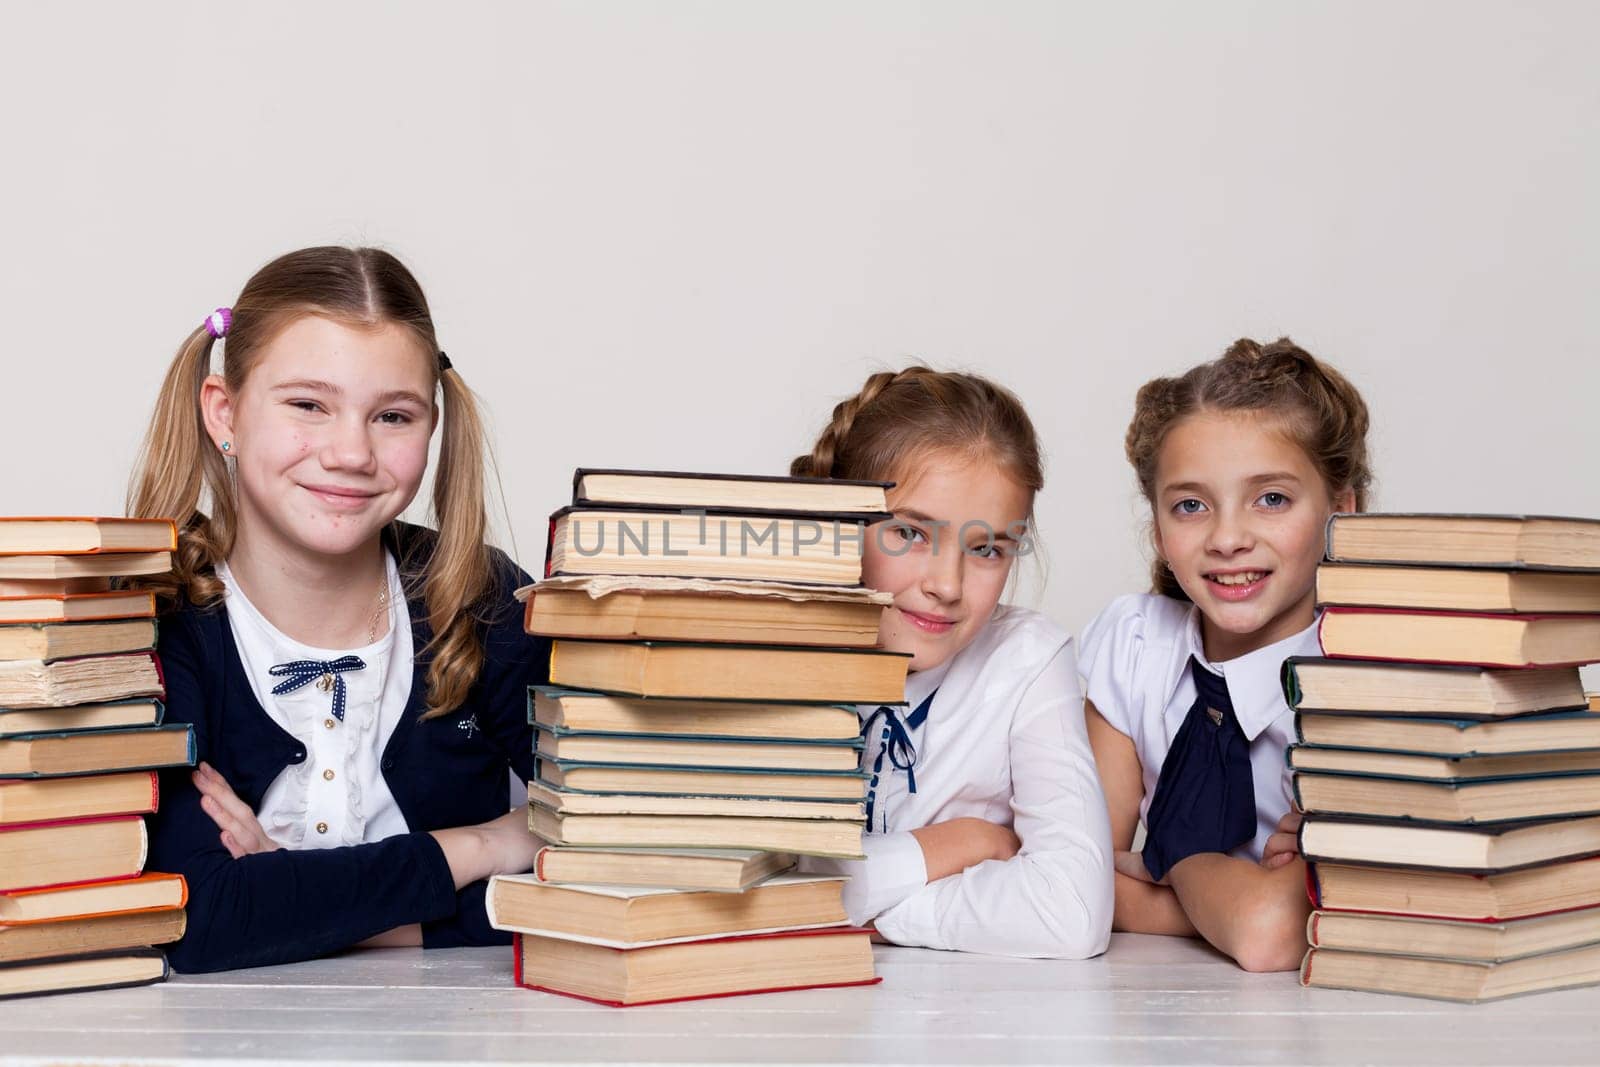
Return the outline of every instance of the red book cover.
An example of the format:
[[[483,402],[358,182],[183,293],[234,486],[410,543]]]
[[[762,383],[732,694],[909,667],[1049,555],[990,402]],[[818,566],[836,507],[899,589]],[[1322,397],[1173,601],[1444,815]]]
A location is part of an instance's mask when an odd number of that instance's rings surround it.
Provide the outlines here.
[[[1600,620],[1600,615],[1564,614],[1515,614],[1480,612],[1459,612],[1387,608],[1326,606],[1318,622],[1318,635],[1324,656],[1335,659],[1353,659],[1522,670],[1585,666],[1591,661],[1587,659],[1557,662],[1508,663],[1465,659],[1423,659],[1407,656],[1386,656],[1370,650],[1357,653],[1344,653],[1328,650],[1324,637],[1329,618],[1350,615],[1392,615],[1418,618],[1425,617],[1470,618],[1492,620],[1505,623],[1551,619],[1569,621]]]
[[[524,980],[523,953],[523,935],[514,933],[514,979],[517,985],[531,990],[550,993],[613,1007],[632,1007],[679,1002],[811,989],[874,985],[882,981],[881,975],[860,981],[787,985],[753,989],[744,989],[721,993],[666,998],[628,1003],[601,999],[529,983]],[[692,942],[679,943],[703,944],[770,939],[868,934],[869,930],[853,927],[833,927],[820,929],[789,931],[705,938]],[[642,946],[638,948],[605,948],[605,951],[619,953],[649,951],[660,946]]]
[[[48,821],[0,827],[0,892],[12,893],[25,890],[53,888],[136,877],[142,873],[148,850],[148,836],[143,817],[137,816],[114,816],[105,818]],[[52,857],[77,856],[82,862],[72,871],[76,876],[52,882],[22,882],[20,873],[12,870],[11,865],[44,848]],[[98,848],[120,847],[125,853],[121,856],[82,851],[92,845]]]
[[[47,820],[8,820],[6,813],[8,805],[4,790],[55,790],[63,787],[72,788],[81,777],[104,778],[110,775],[99,775],[58,778],[34,778],[0,779],[0,830],[15,827],[69,823],[98,820],[107,817],[154,814],[159,808],[159,777],[156,771],[137,771],[117,772],[117,776],[145,775],[148,779],[148,801],[130,806],[123,810],[109,810],[93,811]]]

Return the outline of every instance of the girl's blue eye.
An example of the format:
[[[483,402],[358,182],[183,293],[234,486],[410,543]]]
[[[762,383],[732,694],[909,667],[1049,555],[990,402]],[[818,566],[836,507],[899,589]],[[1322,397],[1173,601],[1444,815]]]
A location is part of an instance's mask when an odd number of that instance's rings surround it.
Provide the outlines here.
[[[1206,506],[1198,500],[1193,498],[1186,498],[1175,503],[1173,510],[1179,514],[1188,515],[1193,515],[1201,513],[1206,510]]]
[[[926,541],[926,536],[920,529],[902,524],[903,525],[897,525],[896,529],[904,541],[911,542]]]
[[[404,412],[394,411],[388,411],[379,416],[380,420],[389,425],[402,425],[409,424],[412,420],[410,416]]]
[[[316,402],[308,400],[289,400],[289,405],[300,411],[311,412],[317,411],[319,406]]]
[[[1286,495],[1280,492],[1270,491],[1258,497],[1258,502],[1269,509],[1279,509],[1288,505],[1290,501]]]

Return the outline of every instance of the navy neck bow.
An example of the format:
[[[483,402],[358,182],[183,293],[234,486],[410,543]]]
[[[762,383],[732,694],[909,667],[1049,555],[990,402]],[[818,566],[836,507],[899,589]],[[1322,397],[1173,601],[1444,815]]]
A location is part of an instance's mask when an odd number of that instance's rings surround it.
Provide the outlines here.
[[[908,793],[913,794],[917,792],[915,773],[917,753],[909,731],[919,728],[926,720],[938,689],[934,689],[903,721],[891,706],[881,706],[862,724],[861,735],[866,740],[877,720],[883,719],[883,728],[879,753],[873,765],[866,803],[867,829],[871,830],[876,797],[876,790],[886,756],[894,769],[902,770],[907,774]],[[885,814],[883,831],[887,832],[887,818]]]
[[[322,692],[332,691],[332,714],[339,722],[345,720],[346,684],[342,676],[344,672],[364,669],[366,665],[362,659],[354,655],[346,655],[332,661],[298,660],[272,666],[269,670],[270,676],[286,678],[271,689],[272,695],[281,695],[292,692],[314,682]]]

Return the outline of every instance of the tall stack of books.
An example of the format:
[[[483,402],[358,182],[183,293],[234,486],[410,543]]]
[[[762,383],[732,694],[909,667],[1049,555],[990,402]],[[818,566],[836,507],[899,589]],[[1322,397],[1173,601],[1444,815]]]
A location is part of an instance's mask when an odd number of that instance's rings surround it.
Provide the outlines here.
[[[861,556],[866,525],[887,517],[883,483],[627,471],[578,470],[572,505],[552,515],[545,579],[524,592],[526,630],[554,639],[549,684],[530,693],[538,776],[529,786],[531,830],[548,842],[532,875],[496,878],[488,899],[492,924],[516,932],[517,980],[523,985],[620,1005],[875,981],[868,933],[848,927],[840,895],[842,880],[788,874],[798,855],[860,856],[866,794],[855,703],[902,704],[909,657],[876,649],[881,614],[890,597],[862,587]]]
[[[1297,800],[1307,813],[1300,833],[1314,906],[1301,978],[1305,985],[1474,1001],[1600,982],[1600,714],[1584,694],[1578,666],[1600,661],[1600,521],[1509,516],[1367,514],[1335,516],[1328,528],[1328,561],[1318,571],[1323,659],[1289,659],[1284,668],[1285,693],[1296,712],[1298,743],[1290,749]]]
[[[0,997],[148,983],[165,978],[168,966],[157,947],[184,934],[186,888],[181,876],[143,872],[147,840],[143,817],[158,806],[155,768],[193,764],[194,745],[190,726],[161,726],[163,685],[155,653],[155,602],[150,593],[111,591],[111,579],[169,571],[177,533],[167,520],[0,518]]]

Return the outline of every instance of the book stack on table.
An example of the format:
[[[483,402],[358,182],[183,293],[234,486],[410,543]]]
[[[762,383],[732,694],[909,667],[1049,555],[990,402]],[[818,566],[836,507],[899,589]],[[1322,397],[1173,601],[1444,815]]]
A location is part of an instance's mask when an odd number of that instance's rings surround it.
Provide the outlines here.
[[[516,933],[517,979],[524,985],[619,1005],[875,981],[868,933],[848,927],[837,880],[790,873],[797,855],[860,856],[867,788],[855,703],[902,705],[909,657],[876,649],[881,615],[890,597],[861,587],[861,554],[866,525],[889,517],[882,483],[580,469],[575,477],[573,503],[552,516],[545,579],[524,591],[526,630],[552,638],[550,684],[529,693],[538,775],[529,785],[531,830],[547,842],[533,874],[496,878],[488,895],[491,923]]]
[[[1284,664],[1284,692],[1296,712],[1298,742],[1290,750],[1313,904],[1303,984],[1473,1001],[1600,982],[1600,703],[1584,695],[1578,667],[1600,661],[1600,521],[1509,516],[1368,514],[1335,516],[1328,529],[1328,560],[1318,572],[1323,658],[1294,658]]]
[[[176,528],[167,520],[0,518],[0,997],[147,983],[166,977],[166,962],[156,946],[183,936],[186,888],[180,876],[144,872],[147,837],[142,816],[157,810],[157,767],[193,765],[195,747],[189,726],[161,726],[163,686],[155,651],[155,600],[150,592],[112,591],[111,579],[166,573],[176,544]]]

